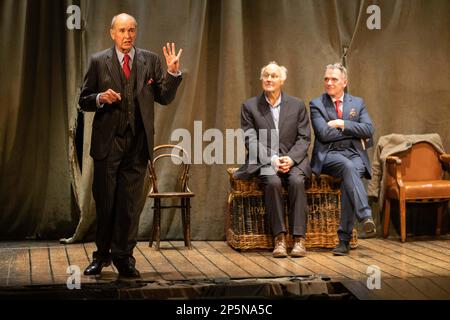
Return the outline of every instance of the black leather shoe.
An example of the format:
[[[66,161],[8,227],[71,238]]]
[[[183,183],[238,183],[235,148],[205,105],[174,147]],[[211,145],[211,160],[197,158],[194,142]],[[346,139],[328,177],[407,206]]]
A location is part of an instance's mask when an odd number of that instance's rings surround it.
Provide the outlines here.
[[[140,273],[135,267],[133,264],[123,264],[125,265],[117,266],[117,268],[119,272],[119,276],[129,278],[138,278],[140,277]]]
[[[343,256],[348,255],[350,249],[350,245],[349,242],[340,240],[338,245],[332,250],[333,255]]]
[[[86,269],[85,268],[84,275],[98,275],[101,273],[102,269],[103,268],[108,266],[112,263],[110,262],[112,261],[108,260],[94,259]]]
[[[376,229],[374,221],[370,218],[366,218],[362,223],[363,225],[363,229],[367,236],[372,235],[375,233],[376,233]]]

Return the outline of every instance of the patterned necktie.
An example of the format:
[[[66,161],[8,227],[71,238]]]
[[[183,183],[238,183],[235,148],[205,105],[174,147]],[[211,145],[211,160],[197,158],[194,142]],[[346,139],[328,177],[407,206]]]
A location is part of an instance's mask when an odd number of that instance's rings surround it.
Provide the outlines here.
[[[335,102],[336,112],[338,116],[339,119],[342,119],[342,111],[340,107],[341,103],[341,101],[340,100],[336,100]]]
[[[130,72],[129,62],[130,58],[128,54],[125,54],[124,56],[123,71],[127,80],[129,79],[131,71]]]

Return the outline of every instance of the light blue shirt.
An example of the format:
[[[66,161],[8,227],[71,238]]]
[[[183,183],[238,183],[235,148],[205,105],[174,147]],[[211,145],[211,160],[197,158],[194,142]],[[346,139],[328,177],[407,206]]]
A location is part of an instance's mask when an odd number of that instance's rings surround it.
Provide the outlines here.
[[[270,102],[266,95],[264,95],[267,102],[269,104],[276,130],[277,130],[278,133],[279,123],[279,119],[281,108],[281,93],[280,95],[273,105]],[[273,164],[274,160],[278,158],[278,151],[276,154],[271,157],[271,164],[274,168],[275,167]],[[277,172],[278,168],[277,169],[276,167],[275,172]]]
[[[278,132],[279,126],[279,121],[281,105],[281,93],[279,97],[277,100],[276,100],[274,105],[271,105],[270,101],[265,94],[265,98],[270,107],[270,108],[275,126],[275,127]]]

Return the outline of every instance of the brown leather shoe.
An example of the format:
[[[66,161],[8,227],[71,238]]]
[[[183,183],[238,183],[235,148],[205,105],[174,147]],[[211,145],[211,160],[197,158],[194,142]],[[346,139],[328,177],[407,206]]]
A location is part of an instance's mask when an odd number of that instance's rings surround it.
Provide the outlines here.
[[[295,236],[294,246],[291,252],[291,257],[303,257],[306,255],[305,238],[300,236]]]
[[[287,257],[286,243],[285,238],[285,234],[283,233],[281,233],[277,235],[274,240],[274,244],[273,257],[278,258],[282,258]]]

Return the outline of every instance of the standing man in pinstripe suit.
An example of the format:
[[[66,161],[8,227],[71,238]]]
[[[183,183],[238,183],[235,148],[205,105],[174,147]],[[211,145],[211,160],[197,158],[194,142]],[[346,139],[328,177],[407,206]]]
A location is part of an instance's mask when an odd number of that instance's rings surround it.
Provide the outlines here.
[[[134,47],[137,29],[137,23],[134,17],[123,13],[112,18],[110,34],[115,45],[111,48],[95,54],[91,58],[80,96],[79,105],[83,111],[95,112],[93,123],[90,154],[94,160],[93,194],[96,204],[96,243],[97,249],[93,254],[93,261],[84,271],[84,275],[97,275],[101,273],[102,268],[108,266],[112,261],[122,277],[140,277],[139,271],[135,267],[133,252],[136,243],[140,212],[139,204],[142,199],[144,182],[148,160],[152,158],[154,127],[154,101],[166,105],[173,100],[181,80],[180,64],[181,48],[177,55],[174,43],[166,45],[163,49],[168,72],[163,73],[160,58],[154,53]]]

